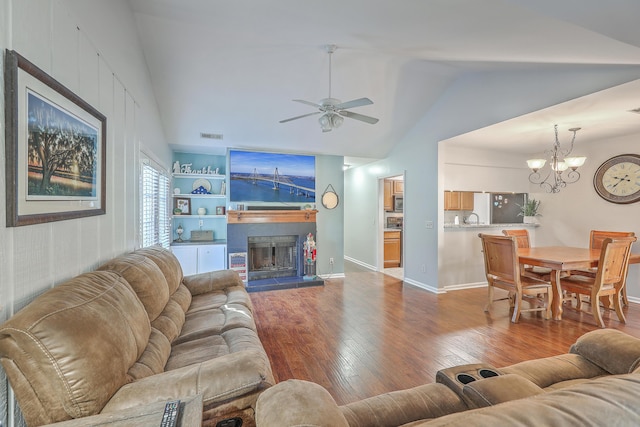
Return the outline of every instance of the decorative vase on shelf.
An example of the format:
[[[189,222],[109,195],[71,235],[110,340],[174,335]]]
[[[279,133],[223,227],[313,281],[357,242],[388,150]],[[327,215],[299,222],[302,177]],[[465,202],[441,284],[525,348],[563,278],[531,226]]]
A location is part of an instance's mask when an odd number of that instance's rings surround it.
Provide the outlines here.
[[[523,223],[528,224],[537,224],[538,222],[536,216],[524,216],[523,219]]]
[[[207,211],[206,208],[202,207],[201,207],[197,210],[198,215],[203,216],[204,214],[205,216]]]

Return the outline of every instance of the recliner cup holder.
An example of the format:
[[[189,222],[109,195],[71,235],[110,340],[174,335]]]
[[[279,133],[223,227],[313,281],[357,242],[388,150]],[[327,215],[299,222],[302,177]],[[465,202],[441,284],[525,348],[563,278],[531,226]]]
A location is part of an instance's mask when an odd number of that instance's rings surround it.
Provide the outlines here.
[[[456,378],[460,383],[465,384],[472,383],[470,382],[476,381],[476,378],[468,374],[464,373],[461,373],[456,375]]]
[[[500,375],[495,371],[490,369],[480,369],[479,371],[478,369],[478,374],[483,378],[488,378],[498,376]]]
[[[499,370],[488,364],[480,363],[482,364],[473,364],[461,365],[439,370],[436,374],[436,383],[444,384],[461,397],[467,404],[472,404],[464,394],[462,389],[467,385],[488,378],[500,376]]]

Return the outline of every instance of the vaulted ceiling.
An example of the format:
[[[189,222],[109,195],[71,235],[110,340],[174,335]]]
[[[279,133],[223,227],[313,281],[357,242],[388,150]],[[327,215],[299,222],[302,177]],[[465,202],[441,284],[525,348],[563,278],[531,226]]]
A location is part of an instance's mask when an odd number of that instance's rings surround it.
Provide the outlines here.
[[[227,147],[275,150],[365,158],[384,158],[460,77],[473,73],[516,69],[528,72],[547,67],[567,65],[640,65],[640,3],[636,0],[421,0],[232,0],[130,0],[168,142],[177,150],[223,153]],[[366,96],[375,103],[350,110],[381,119],[374,125],[346,118],[341,128],[323,134],[316,115],[281,124],[279,120],[314,112],[314,107],[291,101],[295,98],[316,102],[329,96],[329,57],[324,48],[328,43],[339,46],[332,57],[331,96],[346,101]],[[201,133],[222,135],[222,139],[201,138]],[[553,129],[543,127],[548,142]],[[576,109],[567,104],[566,115]],[[566,114],[561,108],[553,114]],[[637,126],[634,120],[624,126]]]

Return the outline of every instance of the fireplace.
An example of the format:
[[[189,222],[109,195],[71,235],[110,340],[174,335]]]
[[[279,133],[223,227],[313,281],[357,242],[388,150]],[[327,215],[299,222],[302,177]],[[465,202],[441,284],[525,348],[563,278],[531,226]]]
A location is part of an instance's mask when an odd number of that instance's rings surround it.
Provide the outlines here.
[[[311,286],[322,286],[325,282],[315,275],[312,279],[305,278],[304,274],[303,245],[309,233],[316,237],[316,210],[268,210],[228,211],[227,238],[227,248],[230,258],[238,256],[242,261],[235,269],[243,273],[248,292]]]
[[[275,236],[248,236],[248,277],[249,281],[254,280],[272,278],[298,276],[298,258],[297,253],[298,239],[298,235],[279,235]]]

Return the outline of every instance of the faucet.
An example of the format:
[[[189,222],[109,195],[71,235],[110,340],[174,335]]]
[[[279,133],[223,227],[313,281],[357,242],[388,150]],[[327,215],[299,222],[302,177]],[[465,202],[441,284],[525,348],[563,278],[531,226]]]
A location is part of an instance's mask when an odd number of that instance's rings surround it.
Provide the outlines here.
[[[464,222],[467,224],[472,224],[472,222],[470,220],[471,216],[474,216],[475,214],[476,220],[475,224],[479,224],[479,217],[476,212],[472,212],[468,217],[466,217]]]

